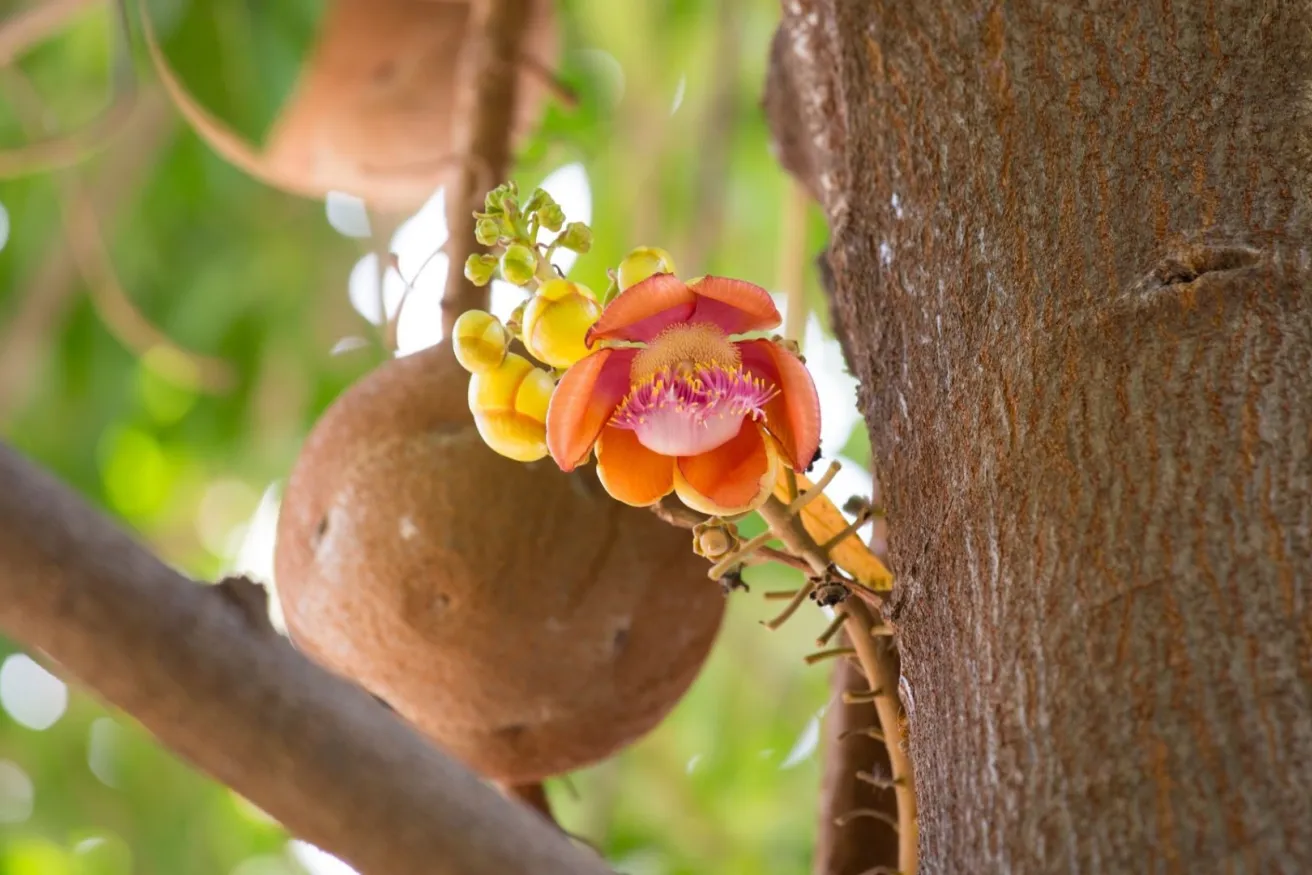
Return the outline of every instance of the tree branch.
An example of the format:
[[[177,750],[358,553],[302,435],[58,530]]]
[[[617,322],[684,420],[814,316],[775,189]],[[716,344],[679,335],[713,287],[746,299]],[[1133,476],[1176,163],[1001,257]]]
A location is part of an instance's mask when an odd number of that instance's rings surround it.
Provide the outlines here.
[[[170,569],[64,487],[5,446],[0,448],[0,627],[26,646],[43,651],[104,699],[135,717],[165,744],[281,821],[293,832],[372,875],[473,875],[484,872],[589,875],[610,872],[602,862],[572,845],[543,818],[506,799],[430,745],[362,691],[307,661],[230,587],[197,586]]]
[[[450,336],[455,320],[465,310],[488,307],[488,289],[476,287],[464,277],[464,263],[477,247],[471,214],[481,209],[486,191],[506,176],[510,160],[510,140],[518,97],[519,63],[524,32],[529,16],[529,0],[483,0],[473,3],[469,43],[464,50],[457,85],[455,115],[458,124],[453,137],[453,150],[461,159],[455,184],[448,187],[446,199],[449,267],[442,307],[444,336]]]

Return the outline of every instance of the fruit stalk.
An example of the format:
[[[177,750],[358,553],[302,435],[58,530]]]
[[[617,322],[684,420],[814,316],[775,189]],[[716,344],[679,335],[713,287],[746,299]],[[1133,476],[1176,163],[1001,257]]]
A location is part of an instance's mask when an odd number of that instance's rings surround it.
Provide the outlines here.
[[[477,248],[474,226],[468,217],[482,207],[485,192],[498,180],[506,176],[510,158],[511,135],[518,90],[518,63],[529,11],[529,0],[485,0],[472,4],[471,39],[463,51],[457,85],[455,118],[463,120],[456,132],[452,151],[463,158],[446,202],[448,227],[452,233],[447,245],[450,265],[442,305],[443,335],[450,336],[456,319],[467,310],[488,308],[489,292],[469,281],[459,268]]]

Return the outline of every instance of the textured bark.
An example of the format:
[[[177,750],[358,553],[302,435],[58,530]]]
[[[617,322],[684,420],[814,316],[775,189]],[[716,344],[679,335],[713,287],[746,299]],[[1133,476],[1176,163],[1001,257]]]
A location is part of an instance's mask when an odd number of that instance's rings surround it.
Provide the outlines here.
[[[918,3],[913,0],[788,0],[776,47],[766,103],[783,161],[823,203],[831,223],[834,306],[856,369],[890,521],[890,552],[899,583],[891,614],[900,631],[925,872],[1299,872],[1312,870],[1312,307],[1309,285],[1309,77],[1312,72],[1312,9],[1307,2]]]

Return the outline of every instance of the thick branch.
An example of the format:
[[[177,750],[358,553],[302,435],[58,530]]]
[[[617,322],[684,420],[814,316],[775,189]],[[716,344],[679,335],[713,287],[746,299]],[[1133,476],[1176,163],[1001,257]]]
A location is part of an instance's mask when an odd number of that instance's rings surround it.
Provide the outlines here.
[[[486,191],[507,176],[519,81],[519,56],[530,8],[530,0],[477,0],[472,5],[469,44],[464,47],[457,87],[453,149],[462,160],[454,184],[448,187],[446,203],[449,238],[446,249],[450,261],[442,309],[444,332],[449,337],[455,320],[463,311],[488,307],[488,290],[474,286],[463,276],[464,263],[477,250],[472,213],[481,209]]]
[[[297,835],[340,856],[369,875],[480,875],[484,873],[608,873],[599,860],[576,848],[541,817],[504,798],[426,742],[365,693],[308,662],[270,628],[261,612],[250,610],[241,588],[199,586],[179,576],[62,486],[6,447],[0,448],[0,627],[25,645],[43,651],[101,697],[135,717],[161,741],[280,820]]]

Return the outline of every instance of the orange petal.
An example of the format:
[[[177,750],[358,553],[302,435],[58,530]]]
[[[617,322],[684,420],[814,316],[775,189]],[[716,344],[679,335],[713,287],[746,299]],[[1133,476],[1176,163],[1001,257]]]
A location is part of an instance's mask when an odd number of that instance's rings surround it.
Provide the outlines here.
[[[673,477],[674,459],[654,452],[640,443],[634,431],[607,426],[602,432],[596,446],[597,456],[597,471],[603,485],[611,496],[626,504],[643,507],[653,504],[673,490]]]
[[[688,286],[697,297],[697,305],[690,321],[710,321],[730,335],[772,329],[780,324],[782,317],[766,289],[741,280],[712,276],[706,276],[693,281]]]
[[[571,471],[585,460],[602,429],[629,390],[629,371],[637,349],[612,349],[606,348],[590,354],[567,370],[552,394],[546,417],[547,445],[553,458],[562,470]]]
[[[752,340],[737,343],[745,370],[775,385],[780,392],[764,406],[766,427],[779,442],[790,465],[797,471],[804,471],[810,467],[819,445],[820,433],[820,403],[812,377],[800,359],[779,344],[766,340]]]
[[[607,305],[600,318],[587,333],[586,341],[589,346],[600,340],[613,339],[647,343],[663,330],[673,324],[687,321],[694,309],[696,298],[684,283],[672,274],[654,274],[623,292]]]
[[[748,417],[736,437],[713,450],[695,456],[678,458],[674,470],[674,488],[680,499],[692,509],[705,513],[723,516],[747,512],[760,505],[771,493],[777,475],[778,454],[758,425]]]

